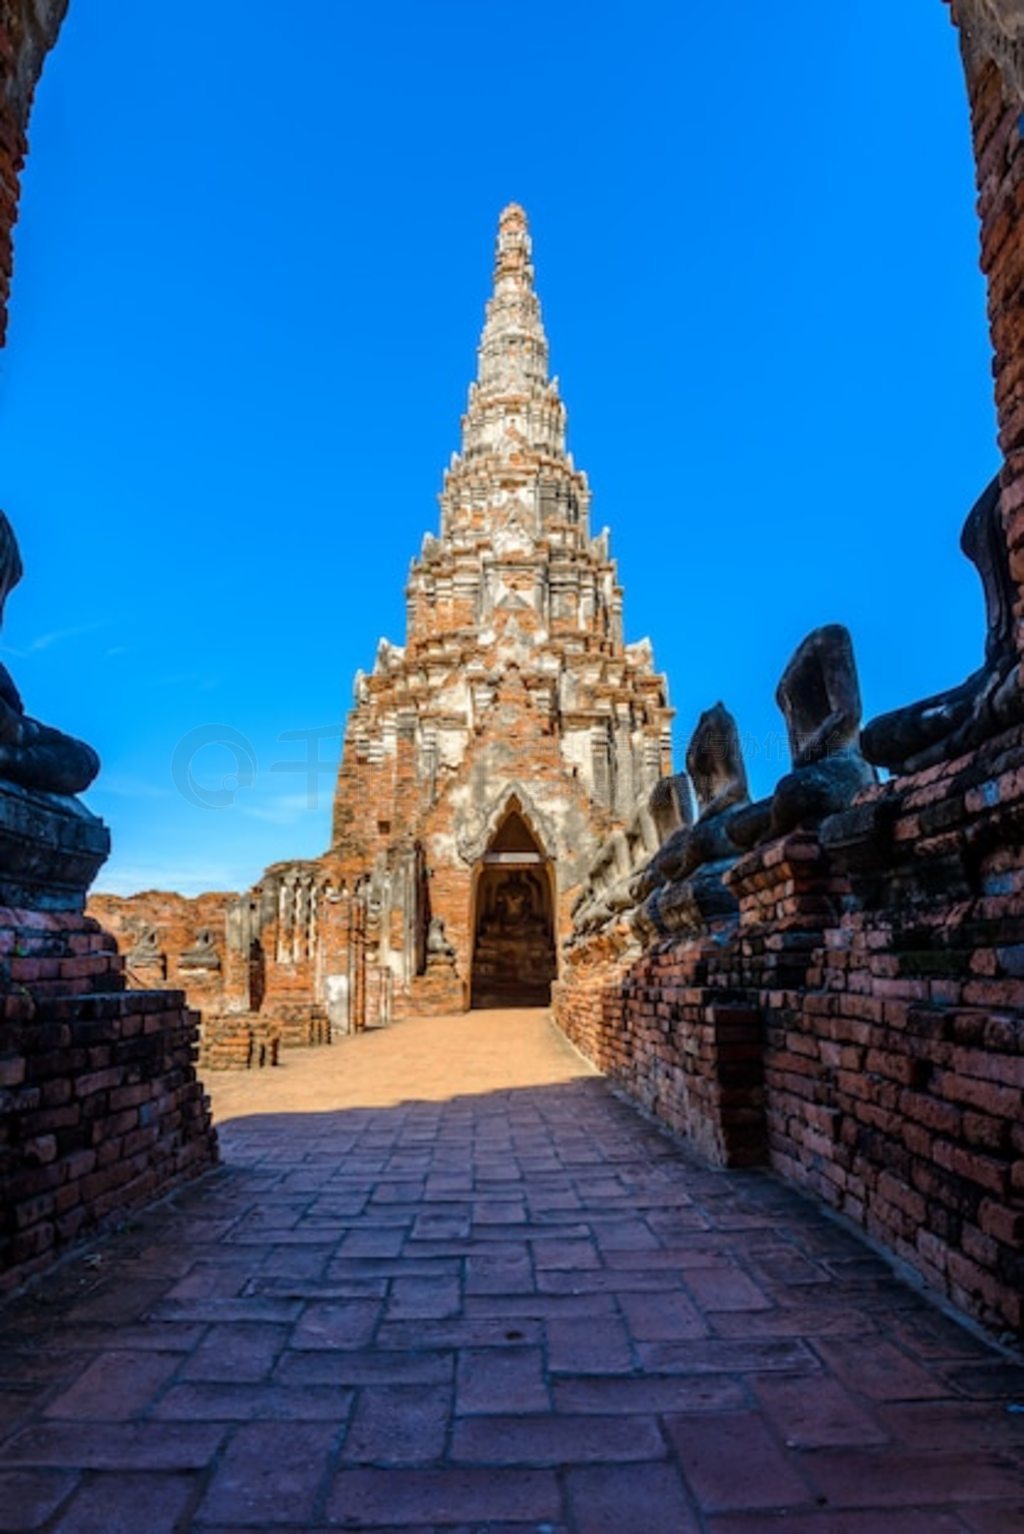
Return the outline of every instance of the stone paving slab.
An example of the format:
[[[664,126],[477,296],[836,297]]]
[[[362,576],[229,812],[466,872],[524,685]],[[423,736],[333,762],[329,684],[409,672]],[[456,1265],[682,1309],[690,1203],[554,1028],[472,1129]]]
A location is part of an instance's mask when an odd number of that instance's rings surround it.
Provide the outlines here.
[[[1024,1529],[1024,1369],[929,1304],[854,1236],[764,1173],[710,1173],[623,1103],[564,1043],[540,1011],[412,1021],[322,1050],[287,1055],[281,1068],[213,1079],[224,1169],[72,1258],[0,1311],[0,1531],[82,1534],[360,1530],[414,1534],[1006,1534]]]

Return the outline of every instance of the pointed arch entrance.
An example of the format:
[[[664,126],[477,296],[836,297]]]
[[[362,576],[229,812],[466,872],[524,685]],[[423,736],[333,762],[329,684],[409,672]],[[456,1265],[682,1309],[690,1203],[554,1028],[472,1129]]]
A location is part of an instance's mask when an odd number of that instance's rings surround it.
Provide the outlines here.
[[[555,885],[553,864],[526,819],[519,799],[512,795],[474,872],[471,1008],[547,1006],[551,1000],[551,984],[557,973],[555,934]]]

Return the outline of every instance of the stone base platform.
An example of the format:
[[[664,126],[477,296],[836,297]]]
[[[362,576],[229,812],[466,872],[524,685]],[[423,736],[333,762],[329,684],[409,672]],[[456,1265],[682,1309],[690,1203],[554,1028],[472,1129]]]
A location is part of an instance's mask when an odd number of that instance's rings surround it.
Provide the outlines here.
[[[85,893],[110,851],[110,836],[105,824],[76,799],[35,791],[4,781],[0,793],[0,904],[42,910],[80,910],[84,904]]]

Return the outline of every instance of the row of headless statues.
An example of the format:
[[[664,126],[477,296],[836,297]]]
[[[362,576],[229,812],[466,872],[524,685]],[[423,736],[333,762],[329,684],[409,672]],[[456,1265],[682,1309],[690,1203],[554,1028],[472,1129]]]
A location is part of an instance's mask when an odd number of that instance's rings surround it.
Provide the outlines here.
[[[777,698],[786,721],[793,764],[770,800],[751,805],[735,721],[720,704],[702,717],[687,754],[687,767],[697,797],[697,821],[679,828],[641,877],[684,879],[698,869],[797,825],[818,823],[823,816],[847,805],[857,790],[874,781],[873,763],[905,774],[961,754],[1024,717],[1020,675],[1021,658],[1015,642],[1013,608],[1017,592],[1009,570],[997,478],[976,503],[965,523],[960,545],[981,576],[986,605],[987,635],[984,665],[958,687],[879,718],[860,732],[860,695],[849,632],[836,624],[816,630],[801,644],[780,681]],[[99,759],[91,747],[29,717],[9,672],[0,665],[0,779],[42,793],[69,796],[86,789],[99,771]],[[0,623],[8,596],[23,575],[16,536],[6,516],[0,511]]]
[[[702,714],[686,753],[686,774],[659,784],[647,811],[661,844],[637,870],[629,867],[628,837],[620,835],[618,864],[606,848],[598,858],[574,909],[574,935],[583,936],[625,918],[640,939],[699,929],[735,911],[735,902],[722,877],[741,855],[757,845],[800,829],[815,829],[828,816],[848,808],[858,792],[876,783],[879,765],[899,774],[917,771],[964,753],[1024,719],[1020,656],[1014,638],[1013,603],[1015,595],[1001,522],[999,484],[994,480],[972,510],[963,529],[961,548],[980,573],[986,601],[988,630],[984,665],[960,686],[874,720],[861,731],[861,700],[851,637],[840,624],[818,628],[801,643],[786,668],[775,695],[786,726],[792,766],[768,798],[752,803],[736,720],[720,702]]]

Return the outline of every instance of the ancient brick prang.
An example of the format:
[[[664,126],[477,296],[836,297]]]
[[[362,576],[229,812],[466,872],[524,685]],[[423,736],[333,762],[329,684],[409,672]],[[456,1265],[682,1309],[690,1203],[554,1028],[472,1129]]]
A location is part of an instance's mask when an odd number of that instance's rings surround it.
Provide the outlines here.
[[[350,883],[366,870],[378,892],[377,962],[394,975],[397,996],[418,1007],[428,969],[425,936],[430,919],[441,922],[452,958],[446,987],[430,976],[437,1006],[463,1006],[473,1000],[543,1000],[557,968],[557,943],[569,930],[569,909],[600,839],[627,821],[670,764],[666,682],[654,672],[649,644],[626,645],[622,631],[622,596],[605,534],[589,535],[589,486],[565,446],[565,409],[548,368],[548,350],[533,282],[530,241],[523,209],[511,204],[500,217],[494,281],[458,453],[444,476],[440,537],[428,536],[407,584],[408,630],[402,649],[382,641],[372,674],[359,677],[337,789],[331,862]],[[536,995],[517,995],[524,971],[534,976]]]
[[[598,845],[616,829],[642,838],[639,809],[670,766],[670,720],[665,679],[654,671],[650,644],[623,641],[622,596],[606,533],[589,534],[589,484],[566,449],[566,414],[548,359],[524,210],[511,204],[500,217],[494,278],[458,452],[444,476],[439,536],[428,535],[409,575],[405,644],[380,641],[372,672],[357,675],[335,796],[331,847],[319,861],[277,865],[225,912],[220,971],[203,981],[203,1009],[239,1020],[218,1030],[217,1063],[251,1061],[254,1019],[273,1023],[282,1045],[322,1038],[327,1025],[349,1030],[408,1011],[443,1012],[496,1002],[546,1003],[573,905]],[[150,894],[117,904],[121,933],[151,931],[154,964],[194,989],[181,967],[182,940],[208,923],[198,903]]]

